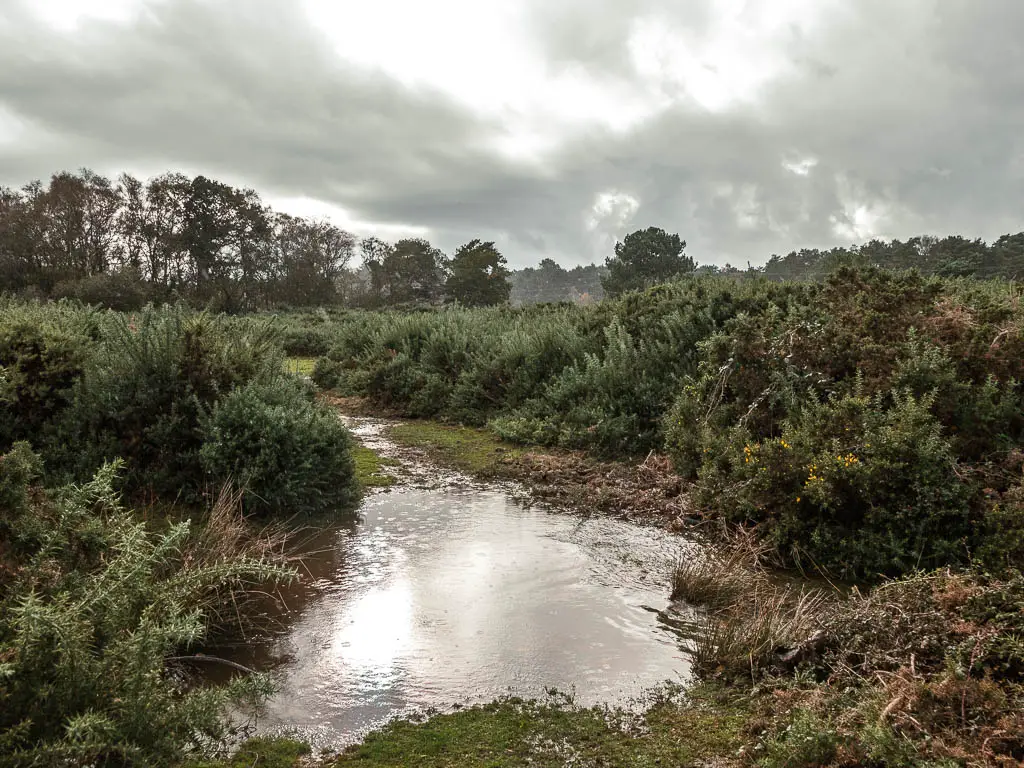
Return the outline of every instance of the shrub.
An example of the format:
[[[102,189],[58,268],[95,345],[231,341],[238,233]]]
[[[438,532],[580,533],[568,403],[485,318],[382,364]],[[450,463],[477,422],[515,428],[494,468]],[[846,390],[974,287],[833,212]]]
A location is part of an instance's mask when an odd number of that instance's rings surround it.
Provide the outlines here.
[[[53,420],[61,414],[71,401],[73,388],[82,375],[96,331],[96,315],[65,304],[50,307],[14,304],[0,307],[0,449],[9,448],[15,441],[29,439],[37,441]]]
[[[279,379],[271,382],[254,382],[234,391],[215,404],[209,416],[203,418],[201,460],[208,477],[215,483],[232,480],[246,488],[246,509],[257,513],[299,514],[348,508],[356,500],[358,493],[348,431],[334,412],[314,402],[312,391],[299,380]]]
[[[123,272],[95,274],[82,279],[58,283],[51,292],[52,297],[57,299],[66,298],[81,301],[82,303],[120,311],[139,311],[146,305],[154,291],[138,276],[128,271]]]
[[[345,381],[344,375],[345,370],[341,363],[326,357],[320,357],[315,362],[311,377],[314,384],[322,390],[343,390]]]
[[[1024,564],[1024,482],[1020,482],[1009,489],[1001,498],[994,500],[986,510],[982,519],[974,557],[987,568],[997,573],[1020,567]]]
[[[541,396],[508,417],[495,419],[492,426],[501,437],[522,442],[577,447],[593,447],[615,454],[634,454],[652,448],[657,431],[660,403],[659,378],[647,364],[651,357],[644,342],[635,340],[618,321],[614,321],[606,330],[607,341],[602,355],[586,354],[581,362],[568,367],[546,386]]]
[[[912,395],[894,392],[887,397],[842,396],[820,404],[810,399],[781,430],[781,437],[757,441],[740,427],[732,431],[730,440],[705,459],[699,473],[697,499],[731,521],[758,524],[765,536],[786,560],[826,569],[846,577],[888,575],[966,559],[972,519],[972,488],[959,480],[950,443],[930,411],[931,398],[915,399]]]
[[[0,531],[0,548],[9,545],[26,526],[34,534],[17,542],[18,566],[0,602],[0,744],[5,765],[175,765],[188,754],[204,754],[227,735],[226,706],[257,700],[269,690],[263,677],[243,678],[221,688],[187,686],[181,674],[170,674],[168,658],[196,647],[205,634],[210,597],[225,589],[245,589],[252,585],[294,578],[294,573],[262,560],[242,559],[196,565],[189,556],[190,523],[184,521],[156,535],[122,509],[112,486],[119,465],[106,465],[90,482],[49,497],[24,485],[14,493],[30,502],[7,516],[8,527]],[[7,491],[23,479],[24,447],[0,460],[0,478]]]
[[[62,416],[47,451],[48,464],[72,480],[87,477],[98,466],[119,457],[125,459],[127,489],[145,489],[171,498],[198,501],[205,479],[199,459],[202,437],[200,422],[218,400],[249,381],[280,378],[283,358],[277,345],[273,327],[263,321],[233,327],[224,319],[176,307],[163,310],[147,310],[137,316],[113,315],[76,386],[73,401]]]
[[[330,349],[334,340],[335,331],[330,324],[330,318],[324,310],[314,313],[287,316],[281,326],[281,342],[286,354],[292,357],[314,357],[326,354]]]
[[[700,361],[695,372],[685,377],[664,419],[665,445],[679,473],[697,480],[698,497],[715,513],[758,525],[789,561],[824,566],[849,576],[907,573],[916,568],[963,561],[987,540],[986,558],[1016,563],[1013,504],[992,507],[992,520],[985,522],[983,493],[996,500],[1006,492],[1014,474],[1004,470],[1024,438],[1024,363],[1003,355],[1002,347],[1017,349],[1023,317],[1015,293],[995,284],[981,288],[908,274],[845,270],[836,271],[806,303],[794,302],[736,315],[700,344]],[[989,532],[1006,530],[1005,551]]]

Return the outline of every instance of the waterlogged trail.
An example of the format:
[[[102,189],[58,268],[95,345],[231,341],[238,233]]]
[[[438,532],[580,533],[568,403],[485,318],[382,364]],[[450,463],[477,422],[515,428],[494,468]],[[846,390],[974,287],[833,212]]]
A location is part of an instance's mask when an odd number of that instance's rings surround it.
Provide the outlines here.
[[[514,486],[481,484],[420,461],[383,440],[379,420],[353,420],[355,435],[380,453],[402,459],[399,485],[364,500],[359,522],[322,531],[308,545],[307,563],[313,582],[303,598],[295,595],[281,631],[233,655],[234,660],[271,671],[279,687],[258,723],[260,731],[294,730],[311,743],[334,746],[352,741],[396,715],[488,701],[506,694],[537,698],[552,688],[575,695],[578,702],[625,704],[665,681],[687,682],[689,666],[675,625],[691,618],[675,612],[667,597],[670,567],[692,545],[675,535],[603,517],[573,515],[528,505]]]

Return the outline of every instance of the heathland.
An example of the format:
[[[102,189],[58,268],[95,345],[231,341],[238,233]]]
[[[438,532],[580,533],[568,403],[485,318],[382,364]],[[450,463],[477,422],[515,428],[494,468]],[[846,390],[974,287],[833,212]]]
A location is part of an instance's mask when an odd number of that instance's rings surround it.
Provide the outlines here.
[[[641,717],[550,702],[505,701],[420,722],[398,722],[330,761],[370,765],[638,765],[706,763],[748,765],[1011,765],[1024,759],[1024,314],[1014,282],[841,267],[817,282],[689,275],[592,304],[363,310],[331,309],[231,316],[169,305],[116,313],[73,302],[6,301],[0,308],[0,601],[0,759],[15,765],[172,765],[213,756],[229,737],[225,707],[253,703],[267,691],[264,678],[242,674],[227,688],[200,684],[190,672],[206,643],[259,620],[259,599],[270,583],[299,578],[281,538],[290,521],[353,513],[362,484],[387,485],[385,466],[355,447],[330,403],[341,401],[411,420],[404,435],[479,472],[491,471],[496,444],[507,462],[539,467],[538,455],[629,469],[658,466],[657,491],[714,541],[705,560],[681,563],[666,591],[703,609],[703,624],[690,651],[703,681],[689,692],[668,692]],[[303,746],[265,740],[248,744],[229,764],[295,764]]]

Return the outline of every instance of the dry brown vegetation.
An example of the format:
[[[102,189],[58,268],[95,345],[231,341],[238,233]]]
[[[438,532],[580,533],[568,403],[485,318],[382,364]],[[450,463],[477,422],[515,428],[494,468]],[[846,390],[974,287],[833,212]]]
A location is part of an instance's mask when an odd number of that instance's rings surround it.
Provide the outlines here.
[[[836,765],[1020,765],[1024,757],[1024,582],[1019,576],[1002,579],[946,570],[887,582],[864,594],[855,588],[847,594],[775,583],[742,540],[731,554],[679,564],[674,585],[676,595],[707,606],[707,619],[694,641],[694,661],[704,676],[748,683],[763,712],[759,750],[764,766]]]

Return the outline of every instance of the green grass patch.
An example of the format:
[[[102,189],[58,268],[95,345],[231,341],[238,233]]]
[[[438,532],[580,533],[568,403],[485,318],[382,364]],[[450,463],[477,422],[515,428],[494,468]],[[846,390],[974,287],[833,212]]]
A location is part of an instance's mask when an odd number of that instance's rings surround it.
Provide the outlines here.
[[[392,768],[414,765],[424,768],[502,768],[527,765],[539,768],[572,765],[639,766],[706,764],[734,756],[742,743],[746,711],[719,700],[713,704],[697,701],[689,705],[668,701],[656,705],[638,721],[615,712],[598,709],[584,709],[547,702],[528,702],[510,699],[434,717],[420,724],[401,720],[367,736],[363,742],[346,750],[336,761],[336,766],[362,766],[366,768]]]
[[[352,454],[355,461],[356,477],[361,486],[365,488],[384,487],[390,487],[398,481],[396,477],[384,471],[386,467],[400,466],[400,462],[394,459],[381,456],[365,446],[355,445],[352,449]]]
[[[270,738],[258,737],[245,742],[232,757],[223,761],[207,761],[190,764],[190,768],[250,768],[255,765],[264,768],[294,768],[301,765],[300,758],[311,753],[309,745],[286,738]]]
[[[316,357],[287,357],[284,364],[286,372],[297,375],[304,376],[311,376],[313,372],[316,362]]]
[[[504,459],[521,455],[522,449],[499,438],[485,429],[442,425],[432,422],[418,421],[395,425],[389,429],[388,435],[399,444],[423,449],[434,459],[475,475],[499,475],[498,468]]]

